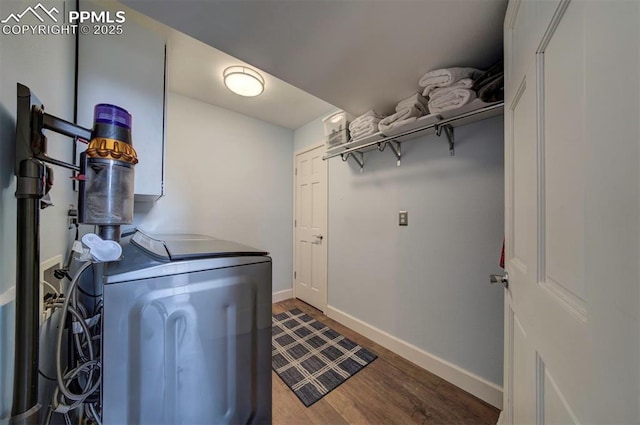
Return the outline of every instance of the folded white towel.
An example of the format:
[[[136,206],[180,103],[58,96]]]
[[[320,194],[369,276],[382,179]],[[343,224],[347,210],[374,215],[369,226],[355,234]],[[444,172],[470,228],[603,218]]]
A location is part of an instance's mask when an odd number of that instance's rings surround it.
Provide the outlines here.
[[[383,134],[390,131],[390,130],[395,129],[416,121],[419,117],[411,117],[404,119],[392,122],[392,123],[387,124],[383,124],[382,121],[379,125],[379,129]]]
[[[396,107],[396,111],[399,112],[412,107],[418,109],[421,113],[422,115],[426,115],[429,113],[428,108],[428,104],[423,104],[418,102],[414,104],[410,103],[400,104]]]
[[[378,131],[378,124],[376,123],[371,123],[366,127],[362,128],[356,131],[350,132],[351,138],[353,140],[360,139],[375,133]]]
[[[399,102],[395,109],[397,112],[407,108],[413,107],[417,108],[423,112],[423,114],[428,114],[428,101],[423,96],[417,93],[408,98],[403,100]]]
[[[350,123],[355,127],[359,125],[370,123],[376,123],[378,122],[382,119],[376,116],[365,116],[354,120]]]
[[[419,103],[418,103],[414,105],[412,105],[422,112],[422,115],[426,115],[429,114],[428,105]],[[399,110],[412,106],[410,105],[405,105]]]
[[[363,117],[367,117],[370,116],[375,117],[381,119],[385,117],[385,115],[379,113],[373,109],[370,109],[370,110],[361,115],[357,118],[356,119]]]
[[[399,111],[394,114],[387,117],[380,121],[380,123],[389,124],[395,121],[397,121],[412,117],[419,117],[423,115],[422,111],[413,105],[412,107],[406,108]]]
[[[448,86],[444,87],[440,87],[432,89],[429,93],[427,93],[429,97],[429,101],[435,98],[444,94],[447,94],[449,90],[460,88],[471,89],[473,86],[474,81],[470,78],[464,78]],[[423,94],[424,97],[424,93],[428,91],[425,87]]]
[[[432,89],[439,87],[446,87],[464,78],[469,78],[473,79],[480,75],[481,71],[477,69],[468,67],[454,67],[450,68],[439,69],[428,72],[420,79],[419,84],[420,86],[425,88],[422,95],[425,96],[429,94]]]
[[[389,116],[385,118],[380,121],[379,126],[380,131],[384,132],[385,128],[387,130],[394,127],[391,125],[397,121],[401,121],[406,120],[412,118],[416,119],[425,114],[418,108],[414,106],[399,111],[394,114]]]
[[[433,113],[439,113],[456,109],[472,101],[476,98],[476,94],[473,90],[465,89],[453,89],[446,93],[441,95],[429,101],[429,110]]]
[[[379,124],[380,119],[376,119],[374,120],[365,122],[361,122],[357,125],[352,127],[352,129],[350,126],[350,131],[353,132],[359,132],[365,130],[366,130],[372,126],[377,126],[378,122]]]
[[[350,132],[352,132],[360,127],[364,127],[368,128],[368,124],[377,124],[384,116],[379,114],[374,110],[372,109],[356,118],[349,124],[349,128]]]
[[[358,120],[354,120],[349,126],[349,129],[351,133],[361,130],[370,128],[370,126],[377,126],[380,120],[381,119],[376,117],[370,116]]]
[[[358,139],[364,136],[367,136],[374,133],[378,131],[378,124],[371,124],[371,126],[366,128],[361,129],[363,130],[354,131],[353,133],[348,133],[350,134],[352,139]]]

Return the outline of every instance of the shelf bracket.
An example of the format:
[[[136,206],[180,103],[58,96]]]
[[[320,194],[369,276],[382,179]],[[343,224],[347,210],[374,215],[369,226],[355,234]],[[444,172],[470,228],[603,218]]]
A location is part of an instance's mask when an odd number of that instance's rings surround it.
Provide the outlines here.
[[[455,143],[453,127],[449,123],[444,125],[436,125],[435,128],[437,137],[441,137],[442,129],[444,129],[446,135],[449,143],[449,148],[450,156],[455,156]]]
[[[378,149],[380,152],[384,151],[387,145],[389,145],[397,160],[397,166],[399,167],[401,164],[401,143],[394,140],[390,140],[390,141],[383,142],[378,144]]]
[[[397,159],[397,166],[399,167],[401,164],[401,144],[396,141],[392,141],[388,143],[392,150]]]
[[[345,154],[341,154],[342,161],[346,162],[350,157],[353,158],[360,167],[360,172],[362,173],[363,172],[364,162],[364,155],[362,152],[356,151],[352,151],[354,152],[348,152]]]

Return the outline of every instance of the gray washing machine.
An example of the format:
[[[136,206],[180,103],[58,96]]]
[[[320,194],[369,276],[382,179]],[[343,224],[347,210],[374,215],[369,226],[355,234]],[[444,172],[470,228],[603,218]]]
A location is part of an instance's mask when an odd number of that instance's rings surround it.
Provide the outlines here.
[[[123,260],[106,265],[103,316],[103,375],[102,396],[104,424],[271,424],[271,326],[272,264],[267,252],[232,242],[196,235],[163,235],[151,236],[138,232],[123,240]]]

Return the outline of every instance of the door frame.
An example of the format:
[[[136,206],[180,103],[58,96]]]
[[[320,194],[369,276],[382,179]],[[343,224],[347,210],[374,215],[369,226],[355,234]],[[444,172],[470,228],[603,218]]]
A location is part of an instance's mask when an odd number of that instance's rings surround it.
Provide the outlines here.
[[[292,297],[296,298],[295,276],[297,261],[296,236],[296,219],[297,193],[296,186],[297,182],[296,161],[297,156],[325,146],[325,141],[310,145],[293,152],[293,215],[292,226],[293,230],[292,235],[293,261],[291,274],[292,280]],[[326,266],[327,285],[321,311],[326,314],[328,303],[329,282],[328,253],[329,234],[328,227],[328,194],[329,190],[328,161],[323,159],[325,170],[325,180],[324,203],[326,209],[325,214],[324,226],[325,230],[322,246],[325,252]]]

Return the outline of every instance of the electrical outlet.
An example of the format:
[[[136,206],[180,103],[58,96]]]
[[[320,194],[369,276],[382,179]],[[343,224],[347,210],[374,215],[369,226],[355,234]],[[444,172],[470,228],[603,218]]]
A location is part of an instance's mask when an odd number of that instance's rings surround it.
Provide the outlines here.
[[[62,292],[62,282],[54,276],[54,271],[62,267],[62,255],[57,255],[41,263],[40,268],[40,307],[39,305],[40,312],[41,324],[49,318],[45,316],[44,305],[44,297],[48,294],[54,294]],[[47,282],[47,284],[42,282]]]
[[[408,226],[408,212],[406,211],[400,211],[399,214],[399,225],[402,226]]]

